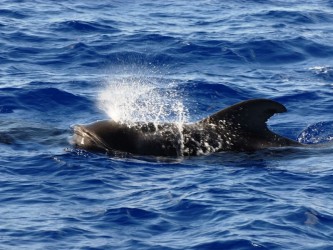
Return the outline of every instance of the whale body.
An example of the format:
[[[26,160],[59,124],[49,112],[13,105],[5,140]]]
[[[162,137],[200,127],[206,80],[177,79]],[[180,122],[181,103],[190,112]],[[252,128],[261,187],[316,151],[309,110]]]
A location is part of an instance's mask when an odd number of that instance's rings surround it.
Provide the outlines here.
[[[271,147],[302,146],[303,144],[277,134],[269,130],[266,123],[269,118],[275,114],[288,111],[283,105],[275,101],[266,99],[253,99],[233,105],[195,123],[180,124],[174,123],[164,123],[160,124],[136,122],[134,123],[121,123],[110,120],[105,120],[86,125],[74,125],[74,144],[78,147],[90,151],[94,151],[110,153],[119,151],[137,155],[170,156],[187,156],[207,154],[222,151],[254,151]]]

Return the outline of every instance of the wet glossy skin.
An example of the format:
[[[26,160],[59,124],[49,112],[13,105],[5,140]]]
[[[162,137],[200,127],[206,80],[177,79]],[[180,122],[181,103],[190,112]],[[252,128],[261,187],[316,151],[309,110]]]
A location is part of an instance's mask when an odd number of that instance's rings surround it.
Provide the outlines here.
[[[271,131],[267,128],[266,122],[273,114],[287,111],[284,106],[274,101],[262,99],[257,99],[239,103],[210,116],[196,123],[179,125],[170,123],[160,124],[156,125],[152,123],[137,123],[127,124],[106,120],[87,125],[78,125],[74,127],[74,141],[75,145],[81,148],[92,151],[108,152],[117,151],[126,152],[138,155],[175,156],[207,154],[220,151],[252,151],[272,147],[301,146],[302,144],[276,134]]]

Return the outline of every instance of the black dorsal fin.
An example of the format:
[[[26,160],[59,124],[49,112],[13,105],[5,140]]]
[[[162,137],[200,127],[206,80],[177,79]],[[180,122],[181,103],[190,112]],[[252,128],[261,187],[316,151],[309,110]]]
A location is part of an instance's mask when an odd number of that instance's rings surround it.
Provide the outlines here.
[[[275,101],[270,100],[266,99],[254,99],[238,103],[220,111],[204,119],[199,123],[213,123],[211,124],[225,123],[236,126],[249,131],[258,132],[264,132],[268,130],[266,123],[269,118],[275,114],[278,113],[286,112],[287,110],[283,105]]]

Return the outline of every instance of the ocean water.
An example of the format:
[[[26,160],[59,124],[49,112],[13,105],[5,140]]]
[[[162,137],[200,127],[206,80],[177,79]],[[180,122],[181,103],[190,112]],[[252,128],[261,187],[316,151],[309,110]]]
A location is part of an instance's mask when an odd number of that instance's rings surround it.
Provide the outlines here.
[[[330,0],[304,1],[266,0],[230,0],[168,1],[130,0],[98,1],[2,0],[0,10],[0,249],[283,249],[333,249],[333,147],[331,142],[333,137],[333,5]],[[304,149],[269,149],[253,153],[223,152],[195,157],[165,158],[95,154],[74,148],[71,143],[72,125],[93,122],[101,119],[188,122],[197,121],[229,105],[252,98],[267,98],[282,102],[289,112],[271,117],[269,125],[273,131],[308,144],[324,143],[324,146]]]

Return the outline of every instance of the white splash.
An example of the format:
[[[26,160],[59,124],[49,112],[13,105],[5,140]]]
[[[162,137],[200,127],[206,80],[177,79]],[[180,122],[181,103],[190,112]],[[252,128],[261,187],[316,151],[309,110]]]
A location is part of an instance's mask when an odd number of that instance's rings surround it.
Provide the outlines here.
[[[188,113],[184,105],[182,96],[175,88],[175,83],[172,82],[162,87],[155,82],[154,84],[155,78],[150,79],[144,77],[126,76],[119,78],[113,78],[108,80],[105,87],[101,92],[99,96],[99,106],[114,121],[127,123],[138,122],[153,122],[156,124],[164,122],[175,122],[178,124],[182,124],[187,121]]]
[[[308,69],[315,71],[316,74],[328,74],[332,72],[333,68],[329,66],[315,66]]]

